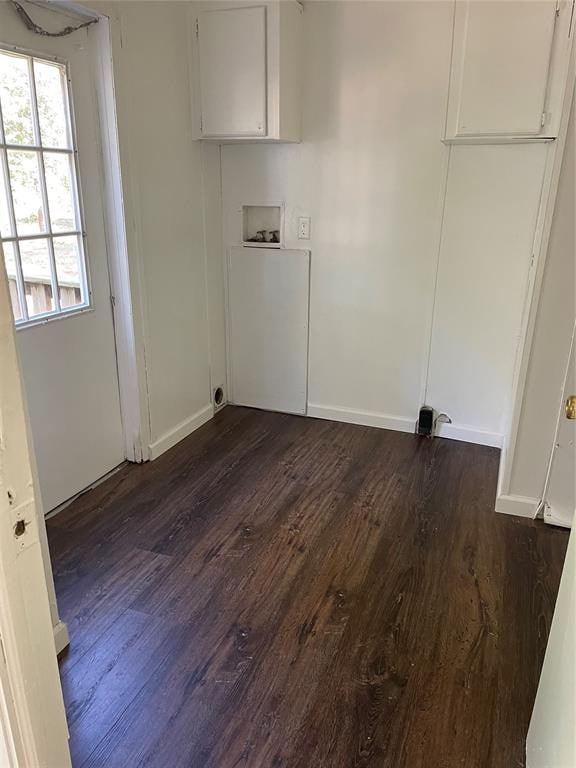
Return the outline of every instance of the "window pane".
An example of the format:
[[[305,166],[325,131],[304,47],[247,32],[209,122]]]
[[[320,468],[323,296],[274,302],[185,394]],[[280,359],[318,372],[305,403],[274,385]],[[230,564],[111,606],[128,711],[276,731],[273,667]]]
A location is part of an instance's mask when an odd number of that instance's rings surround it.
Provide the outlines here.
[[[34,69],[41,138],[43,147],[70,148],[67,126],[67,98],[65,89],[66,79],[66,69],[61,65],[48,63],[34,60]]]
[[[0,123],[0,140],[14,148],[0,148],[0,239],[3,243],[11,300],[16,320],[21,322],[62,309],[87,306],[89,302],[81,218],[78,206],[78,192],[71,124],[67,69],[64,65],[0,50],[0,105],[3,111]]]
[[[6,269],[13,312],[15,320],[19,320],[22,318],[22,314],[18,295],[16,277],[16,263],[13,243],[4,243],[3,245],[4,257]]]
[[[19,243],[28,312],[29,317],[54,310],[51,282],[51,272],[48,245],[48,241],[44,239],[23,240]]]
[[[4,166],[2,162],[2,158],[0,155],[0,237],[6,237],[13,236],[11,221],[9,214],[6,189],[7,183],[5,176]]]
[[[62,308],[84,304],[82,290],[81,255],[78,236],[54,238],[53,241],[60,301]]]
[[[38,152],[8,151],[8,158],[11,183],[18,235],[38,234],[46,231],[46,220],[42,201],[38,163]]]
[[[31,112],[31,104],[30,87],[27,58],[0,52],[0,94],[6,143],[32,145],[34,144],[33,126]]]
[[[78,229],[75,219],[71,169],[70,165],[71,155],[45,152],[44,159],[48,197],[52,229],[55,232],[68,232]]]

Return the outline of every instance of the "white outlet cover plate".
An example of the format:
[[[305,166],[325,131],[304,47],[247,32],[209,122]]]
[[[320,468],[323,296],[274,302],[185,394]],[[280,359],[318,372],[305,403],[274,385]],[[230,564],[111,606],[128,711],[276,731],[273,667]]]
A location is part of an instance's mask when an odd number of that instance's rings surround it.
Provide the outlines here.
[[[306,240],[310,239],[310,217],[298,217],[298,239],[302,239]]]

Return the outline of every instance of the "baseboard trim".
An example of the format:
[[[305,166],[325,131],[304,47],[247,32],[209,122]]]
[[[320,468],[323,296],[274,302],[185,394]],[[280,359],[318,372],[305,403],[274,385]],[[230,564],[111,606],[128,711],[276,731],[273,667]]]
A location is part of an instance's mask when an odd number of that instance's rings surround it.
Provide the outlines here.
[[[540,500],[535,498],[515,495],[502,494],[497,497],[495,507],[496,512],[511,515],[535,519],[540,504]]]
[[[60,620],[53,628],[54,638],[56,653],[58,655],[67,648],[70,643],[69,634],[66,623]]]
[[[501,448],[503,441],[503,434],[490,432],[479,430],[471,426],[445,423],[438,423],[436,430],[436,436],[446,438],[487,446]]]
[[[308,403],[307,416],[318,418],[411,433],[415,431],[415,419],[393,416],[378,412],[342,408],[335,406],[326,406],[318,404]],[[501,434],[482,431],[468,426],[441,423],[437,425],[436,436],[499,448],[502,446],[503,438]]]
[[[157,458],[212,418],[214,414],[214,409],[212,404],[208,404],[190,417],[179,424],[171,430],[167,432],[158,439],[149,445],[150,459],[153,460]]]
[[[561,517],[556,515],[553,508],[546,504],[544,510],[543,518],[546,523],[568,529],[572,528],[573,524],[573,520],[567,520]]]
[[[50,519],[61,512],[73,503],[78,498],[88,492],[96,488],[118,472],[130,462],[126,460],[95,481],[86,488],[83,489],[45,514],[45,518],[46,520]]]
[[[415,420],[406,418],[396,417],[377,412],[349,409],[332,406],[325,406],[317,404],[309,403],[307,410],[307,416],[317,418],[393,430],[404,432],[413,433],[415,429]]]

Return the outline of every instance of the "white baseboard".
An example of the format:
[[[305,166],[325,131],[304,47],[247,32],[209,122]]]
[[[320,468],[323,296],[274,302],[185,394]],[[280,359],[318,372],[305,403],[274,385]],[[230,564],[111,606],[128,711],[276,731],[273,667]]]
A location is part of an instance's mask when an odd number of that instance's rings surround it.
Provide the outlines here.
[[[53,628],[55,646],[57,655],[61,653],[70,643],[68,629],[66,624],[60,620]]]
[[[535,519],[540,503],[540,500],[535,498],[516,495],[501,494],[497,497],[495,507],[496,512]]]
[[[381,428],[411,433],[415,431],[416,419],[393,416],[377,412],[341,408],[336,406],[325,406],[312,403],[308,403],[307,415],[312,417]],[[485,432],[468,426],[441,423],[437,425],[436,436],[494,447],[502,447],[502,435],[498,433]]]
[[[558,515],[550,505],[546,504],[544,510],[543,518],[546,523],[557,526],[569,529],[573,526],[573,519],[567,519],[560,515]]]
[[[114,468],[87,487],[80,491],[76,494],[48,512],[44,516],[46,520],[50,519],[64,510],[69,506],[77,499],[85,493],[96,488],[118,472],[128,463],[124,460],[121,464]]]
[[[436,436],[493,447],[502,448],[503,438],[502,434],[479,430],[471,426],[445,423],[438,423],[436,430]]]
[[[412,433],[415,429],[415,420],[404,418],[391,416],[383,413],[342,408],[333,406],[326,406],[309,403],[307,410],[307,416],[329,420],[355,424]]]
[[[149,445],[150,459],[153,460],[175,445],[212,418],[214,414],[214,409],[212,403],[204,407],[153,442]]]

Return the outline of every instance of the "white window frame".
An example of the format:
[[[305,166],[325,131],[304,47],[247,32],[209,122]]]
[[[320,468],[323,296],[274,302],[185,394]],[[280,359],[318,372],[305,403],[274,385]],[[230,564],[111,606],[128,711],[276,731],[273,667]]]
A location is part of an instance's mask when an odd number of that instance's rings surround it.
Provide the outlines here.
[[[87,248],[85,223],[78,157],[78,148],[69,62],[54,56],[42,54],[0,42],[0,51],[25,58],[27,62],[30,87],[32,124],[35,142],[32,146],[6,143],[1,102],[0,107],[0,165],[5,182],[5,192],[13,235],[5,237],[0,234],[0,242],[12,244],[14,248],[17,290],[22,317],[14,323],[18,330],[28,327],[49,322],[93,310]],[[46,223],[46,232],[30,235],[18,235],[7,154],[9,150],[36,152],[38,156],[38,166],[42,201]],[[65,69],[66,86],[64,93],[69,148],[43,146],[42,142],[33,63],[35,61],[58,64]],[[20,242],[34,240],[47,240],[51,275],[51,285],[54,309],[48,312],[36,314],[30,317],[28,313],[20,253]],[[71,157],[72,192],[75,218],[78,228],[69,231],[53,232],[46,181],[44,152],[64,154]],[[69,307],[61,307],[59,293],[53,239],[76,235],[80,254],[80,289],[83,303]]]

